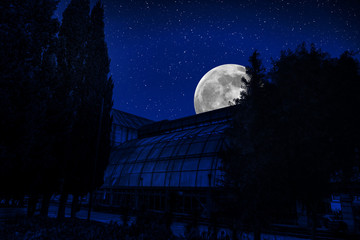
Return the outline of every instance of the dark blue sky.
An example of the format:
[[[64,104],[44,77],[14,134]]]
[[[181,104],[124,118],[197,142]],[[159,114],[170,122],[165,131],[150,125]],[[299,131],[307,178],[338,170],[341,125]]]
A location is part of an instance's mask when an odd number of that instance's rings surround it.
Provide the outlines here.
[[[332,57],[337,57],[346,50],[360,51],[360,1],[334,0],[307,0],[291,1],[281,0],[215,1],[211,0],[201,1],[167,1],[103,0],[105,11],[105,31],[111,63],[111,73],[115,82],[114,95],[114,108],[154,120],[174,119],[195,114],[193,103],[194,92],[198,82],[205,73],[216,66],[231,63],[248,66],[248,58],[255,49],[259,51],[264,64],[267,69],[271,66],[271,59],[279,58],[280,50],[293,49],[302,42],[313,43],[319,48],[330,53]],[[70,1],[62,0],[56,15],[60,17],[63,10]],[[92,5],[97,1],[91,0]]]

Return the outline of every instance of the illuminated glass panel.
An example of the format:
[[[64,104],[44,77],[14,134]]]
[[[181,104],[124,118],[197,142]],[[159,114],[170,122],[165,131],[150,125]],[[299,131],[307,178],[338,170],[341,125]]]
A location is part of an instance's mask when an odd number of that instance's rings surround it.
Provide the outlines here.
[[[222,137],[226,124],[204,125],[193,127],[178,128],[181,126],[174,122],[174,129],[156,136],[151,136],[139,139],[130,140],[112,149],[109,165],[105,172],[104,185],[116,187],[127,186],[156,186],[189,187],[193,186],[204,187],[209,186],[209,175],[211,186],[214,186],[217,177],[221,172],[215,169],[219,169],[221,161],[217,158],[217,153],[222,142]],[[159,129],[163,127],[161,123],[160,125],[154,125]],[[155,132],[151,128],[149,132]]]
[[[196,182],[198,187],[205,187],[209,185],[209,173],[211,172],[207,171],[198,171],[197,175],[197,179]]]
[[[161,153],[161,155],[159,157],[163,158],[170,157],[172,154],[176,146],[175,143],[170,143],[172,144],[169,144],[165,147]]]
[[[143,173],[140,178],[140,186],[151,186],[152,173]]]
[[[140,175],[138,174],[130,174],[129,182],[129,186],[139,186],[139,181],[140,177],[139,179]]]
[[[128,186],[129,180],[129,178],[130,174],[126,173],[124,174],[122,174],[119,178],[119,185],[122,186]]]
[[[203,150],[205,143],[206,142],[195,142],[191,144],[187,154],[189,155],[194,154],[201,154]]]
[[[187,151],[190,145],[189,143],[185,143],[181,145],[179,146],[181,147],[178,147],[176,152],[176,156],[183,156],[187,154]]]
[[[148,155],[152,149],[152,146],[150,145],[146,145],[148,146],[145,146],[139,155],[137,159],[137,162],[141,162],[146,160]]]
[[[195,159],[189,158],[191,159],[185,159],[183,165],[182,169],[183,171],[190,170],[197,170],[199,159]]]
[[[140,173],[142,168],[144,164],[142,163],[137,163],[135,164],[134,165],[134,166],[131,172],[134,173]]]
[[[156,163],[157,162],[146,162],[144,165],[143,173],[144,172],[152,172]]]
[[[219,140],[215,140],[217,141],[208,141],[206,144],[204,151],[204,153],[208,153],[215,152],[217,151],[217,147]]]
[[[180,171],[181,169],[182,164],[183,160],[183,159],[179,160],[173,160],[171,161],[169,166],[168,171]]]
[[[148,159],[155,159],[159,158],[159,156],[161,152],[162,151],[165,144],[163,143],[161,143],[156,145],[152,148],[152,152],[151,150],[149,157],[148,155]]]
[[[164,186],[165,180],[165,173],[153,173],[152,184],[152,186]]]
[[[169,161],[158,161],[154,170],[155,171],[166,171],[167,167],[169,163]]]
[[[184,187],[189,186],[195,186],[196,172],[192,171],[190,172],[182,172],[181,175],[180,186]]]
[[[204,170],[211,169],[213,159],[208,157],[205,157],[200,159],[199,168],[197,169],[201,170]]]
[[[176,187],[180,186],[179,185],[180,176],[180,172],[172,172],[170,173],[169,182],[169,186]]]

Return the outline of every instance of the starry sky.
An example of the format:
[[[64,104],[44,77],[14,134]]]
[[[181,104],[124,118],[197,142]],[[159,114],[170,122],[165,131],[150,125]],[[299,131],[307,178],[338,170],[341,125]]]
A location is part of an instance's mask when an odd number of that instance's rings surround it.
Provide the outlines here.
[[[330,53],[331,57],[337,57],[346,50],[360,51],[360,1],[356,0],[243,0],[234,1],[206,0],[202,1],[168,0],[157,1],[115,0],[102,0],[105,11],[105,31],[111,65],[111,74],[115,83],[114,92],[114,108],[153,120],[175,119],[195,114],[193,100],[196,87],[203,75],[216,66],[230,63],[248,66],[248,59],[254,50],[258,50],[264,65],[267,70],[271,67],[271,61],[278,58],[281,50],[293,49],[302,42],[314,43],[316,47]],[[61,0],[55,15],[59,18],[70,0]],[[91,0],[92,7],[97,0]],[[359,53],[355,58],[359,59]]]

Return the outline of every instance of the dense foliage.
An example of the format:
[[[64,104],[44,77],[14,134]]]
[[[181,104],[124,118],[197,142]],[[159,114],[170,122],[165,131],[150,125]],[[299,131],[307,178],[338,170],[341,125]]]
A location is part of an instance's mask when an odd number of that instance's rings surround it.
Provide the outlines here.
[[[55,54],[56,48],[56,34],[59,25],[57,19],[51,18],[56,7],[58,1],[52,0],[43,1],[1,1],[0,6],[1,11],[0,24],[0,70],[0,112],[1,118],[0,163],[1,167],[0,174],[1,193],[14,194],[25,192],[39,192],[47,188],[46,183],[54,181],[47,175],[55,166],[52,154],[53,137],[48,134],[49,119],[47,114],[50,108],[54,91],[53,87],[56,80]]]
[[[107,224],[96,222],[89,222],[84,220],[74,219],[68,219],[60,220],[42,217],[36,216],[38,217],[26,218],[15,218],[0,226],[0,239],[62,239],[66,240],[73,239],[95,239],[134,240],[138,239],[151,240],[156,239],[158,240],[181,239],[176,237],[169,231],[164,231],[164,225],[159,218],[155,218],[153,217],[130,226],[123,226],[116,223]]]
[[[29,203],[29,215],[33,214],[37,199],[43,195],[43,215],[47,215],[47,206],[51,195],[55,192],[62,193],[64,202],[69,193],[76,196],[86,194],[102,184],[104,170],[107,164],[110,151],[110,141],[113,80],[108,77],[110,60],[108,56],[104,33],[104,7],[98,2],[90,12],[90,0],[72,0],[64,12],[61,26],[53,17],[58,1],[53,0],[37,1],[1,1],[0,33],[1,41],[0,59],[1,63],[0,92],[1,129],[0,154],[1,171],[0,176],[0,192],[3,197],[26,194],[30,196]]]
[[[248,74],[253,78],[245,83],[248,91],[235,101],[239,104],[239,112],[227,134],[229,138],[226,144],[227,150],[223,153],[225,176],[225,185],[233,189],[230,199],[234,200],[230,212],[235,224],[250,223],[256,232],[267,224],[286,220],[287,214],[295,211],[296,201],[301,202],[306,208],[309,214],[316,218],[321,202],[335,190],[335,184],[344,186],[352,181],[358,174],[359,159],[357,154],[360,146],[359,118],[355,113],[360,106],[360,79],[358,62],[347,51],[338,58],[333,58],[313,46],[308,50],[304,44],[293,51],[282,52],[280,58],[273,63],[273,67],[267,75],[262,67],[257,51],[249,58]]]

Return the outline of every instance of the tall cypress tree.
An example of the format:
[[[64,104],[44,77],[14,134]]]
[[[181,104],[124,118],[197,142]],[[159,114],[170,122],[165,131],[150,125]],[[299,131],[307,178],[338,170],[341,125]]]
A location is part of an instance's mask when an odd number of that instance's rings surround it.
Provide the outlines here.
[[[54,49],[53,44],[58,27],[57,20],[52,18],[58,2],[54,0],[46,0],[44,1],[1,1],[1,32],[0,30],[1,46],[0,58],[1,70],[0,84],[1,94],[0,109],[2,118],[1,129],[2,136],[1,141],[1,182],[7,182],[2,191],[19,192],[25,194],[40,193],[47,187],[45,181],[49,167],[53,162],[48,160],[50,145],[48,144],[49,136],[46,132],[47,119],[46,114],[52,94],[51,83],[55,74]]]
[[[110,114],[113,104],[112,97],[114,84],[111,77],[108,77],[109,71],[110,60],[108,56],[108,49],[105,41],[104,26],[104,11],[103,6],[99,0],[93,8],[91,13],[89,33],[88,50],[88,54],[86,63],[88,84],[92,87],[92,91],[94,95],[94,111],[96,115],[95,119],[101,122],[100,129],[98,129],[99,139],[98,153],[95,154],[98,158],[93,166],[96,166],[95,176],[93,176],[93,184],[92,188],[99,186],[103,183],[103,173],[107,165],[110,152],[110,136],[112,120]],[[102,112],[100,112],[101,108],[102,104]]]
[[[64,217],[65,211],[64,205],[67,198],[68,193],[73,192],[76,188],[75,184],[77,179],[75,178],[79,163],[79,157],[76,153],[80,151],[78,145],[81,140],[79,138],[80,132],[75,128],[78,126],[80,109],[83,102],[82,95],[86,84],[85,79],[85,71],[86,45],[88,37],[89,16],[90,4],[89,0],[72,0],[63,13],[63,18],[59,34],[58,66],[59,72],[59,78],[61,85],[58,89],[59,102],[62,102],[66,111],[63,115],[64,118],[58,124],[66,123],[62,126],[66,132],[62,142],[63,152],[64,152],[62,161],[60,163],[60,173],[62,185],[60,191],[62,192],[59,209],[58,216],[60,218]]]
[[[59,37],[60,46],[59,57],[59,69],[65,91],[68,97],[66,101],[69,111],[68,115],[71,119],[68,123],[68,140],[64,146],[65,152],[63,166],[63,192],[58,216],[62,217],[64,213],[64,208],[63,204],[68,194],[73,194],[74,198],[72,216],[75,216],[75,212],[78,196],[90,192],[102,183],[103,172],[107,164],[110,148],[110,139],[111,121],[110,112],[112,104],[113,81],[108,77],[110,61],[108,55],[104,32],[104,13],[103,6],[98,2],[94,7],[89,17],[89,1],[81,0],[72,0],[65,11]]]

